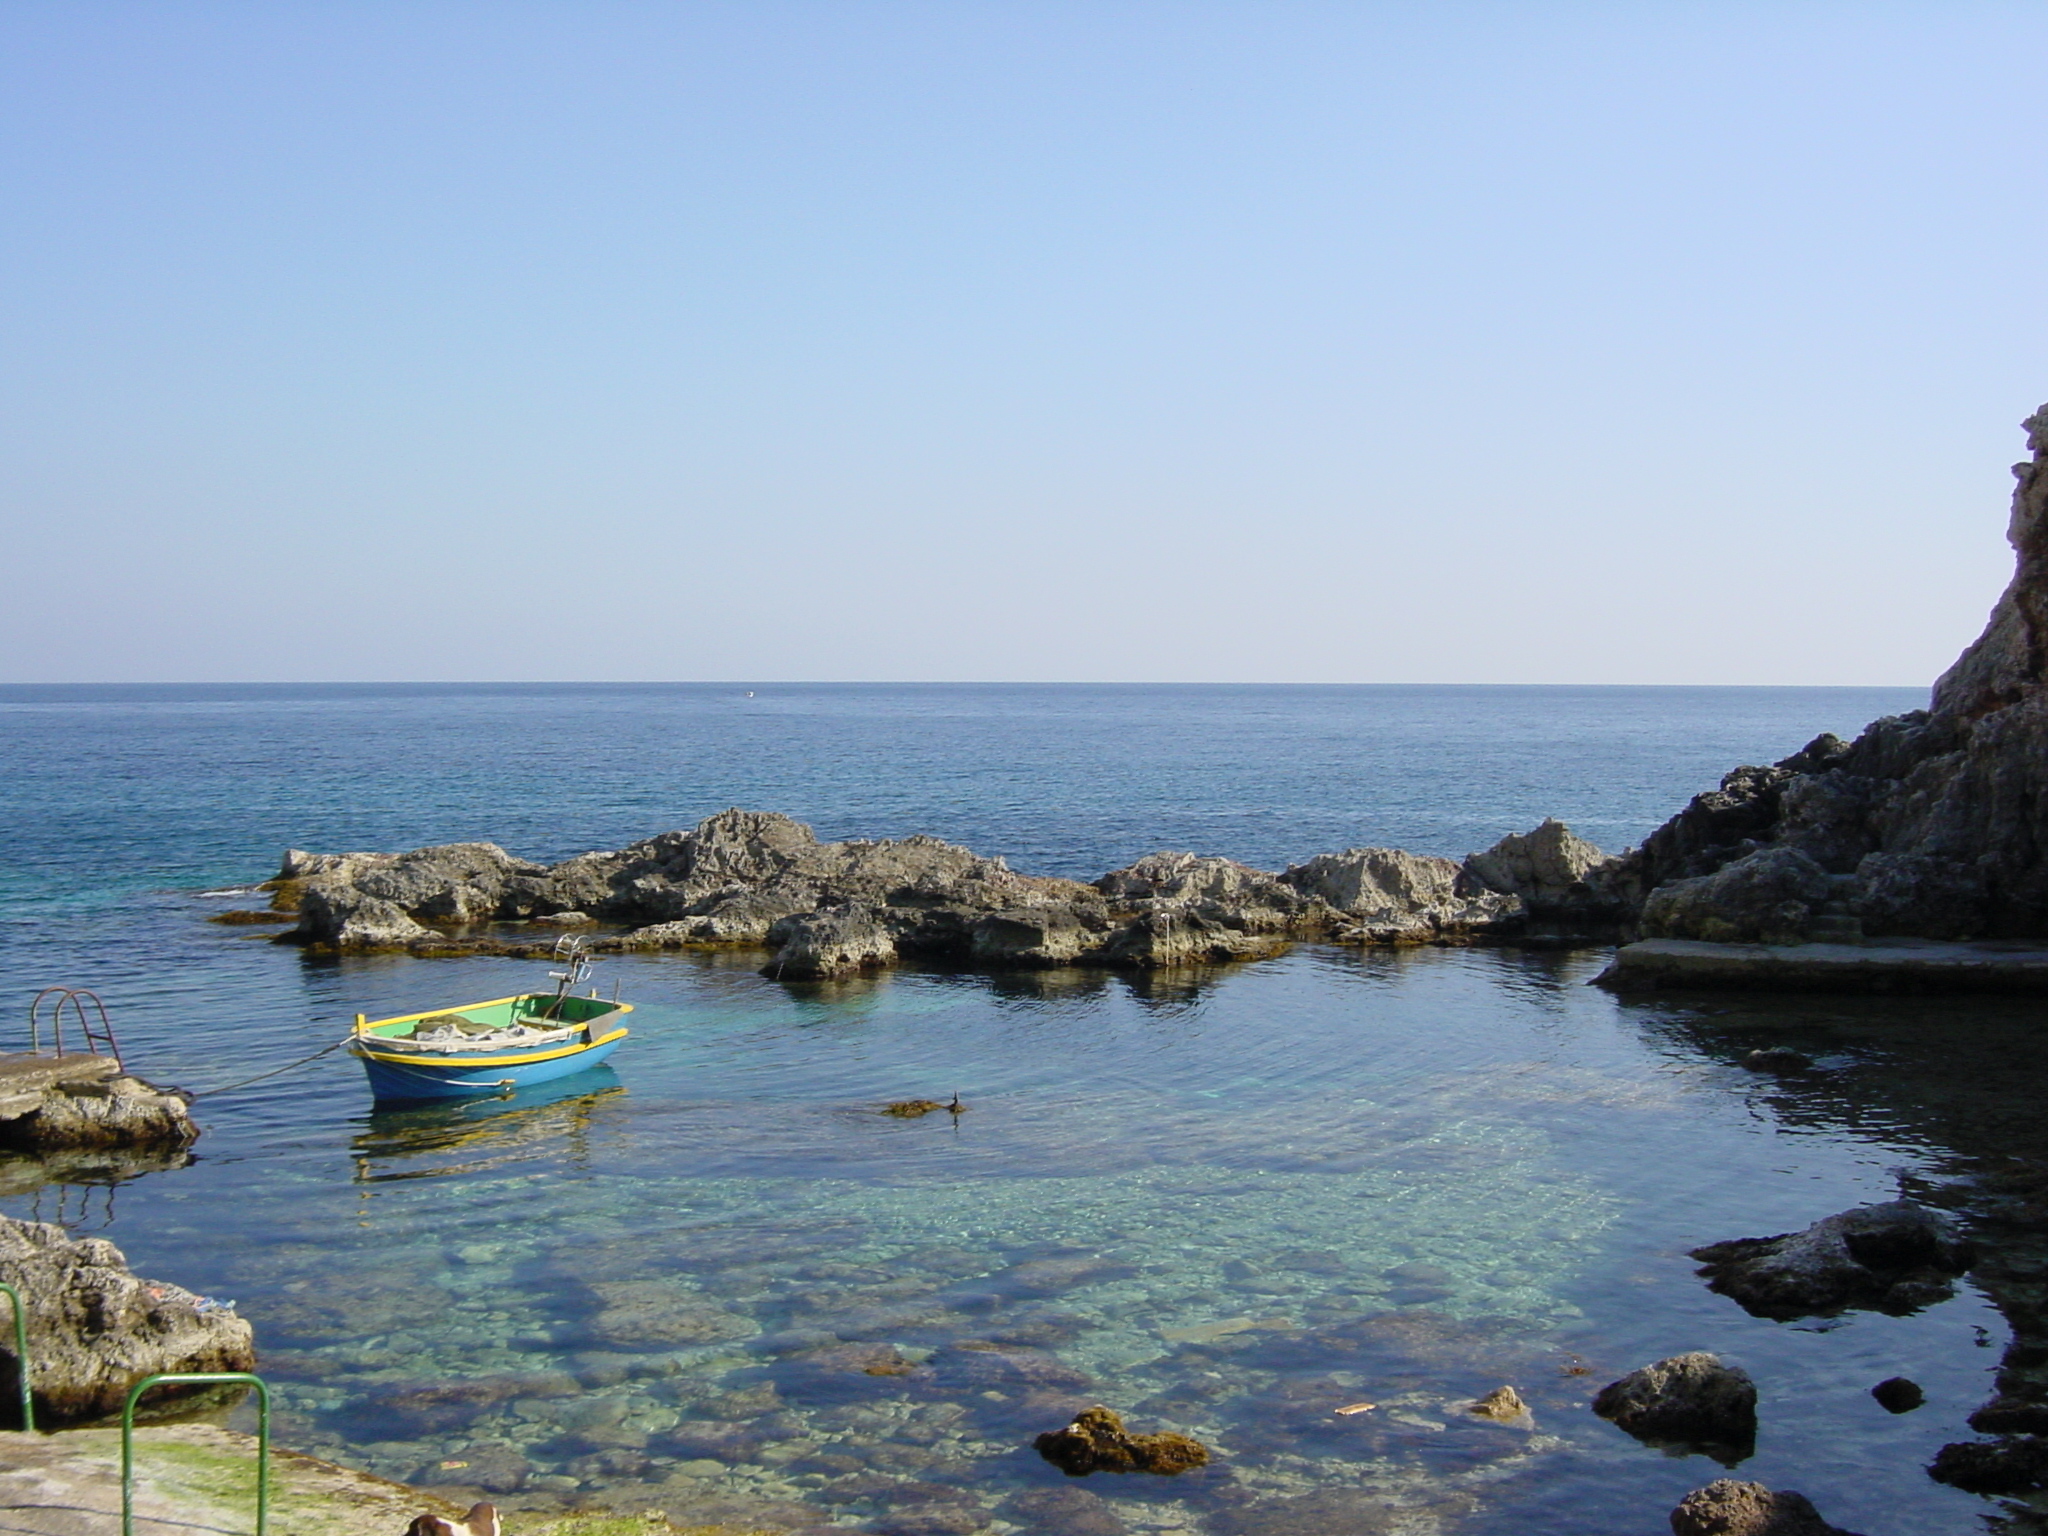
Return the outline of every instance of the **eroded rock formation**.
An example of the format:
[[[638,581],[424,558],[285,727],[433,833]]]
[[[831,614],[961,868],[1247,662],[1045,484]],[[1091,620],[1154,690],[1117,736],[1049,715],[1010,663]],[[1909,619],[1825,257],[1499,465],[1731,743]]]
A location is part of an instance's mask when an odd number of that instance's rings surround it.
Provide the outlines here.
[[[143,1279],[129,1272],[123,1253],[102,1238],[72,1240],[60,1226],[0,1218],[0,1277],[20,1289],[27,1314],[32,1387],[39,1426],[118,1414],[132,1385],[151,1373],[245,1371],[255,1367],[251,1325],[226,1307],[168,1283]],[[0,1404],[17,1401],[19,1363],[13,1355],[11,1326],[0,1328]]]
[[[1863,935],[1952,939],[2048,937],[2048,405],[2025,422],[2032,459],[2019,464],[2008,533],[2017,569],[1981,636],[1935,684],[1929,709],[1876,720],[1851,744],[1826,734],[1772,767],[1737,767],[1714,792],[1701,795],[1604,876],[1621,900],[1641,904],[1641,930],[1647,937],[1774,942],[1809,939],[1823,915],[1851,918]]]
[[[118,1149],[166,1153],[183,1152],[201,1133],[189,1114],[187,1097],[122,1073],[116,1058],[75,1053],[55,1056],[13,1055],[0,1059],[0,1149],[43,1156]]]
[[[1750,1455],[1755,1440],[1757,1391],[1751,1378],[1739,1368],[1727,1365],[1711,1353],[1693,1352],[1657,1361],[1603,1387],[1593,1400],[1594,1412],[1645,1443],[1700,1450],[1729,1465]]]
[[[1798,1233],[1727,1241],[1693,1250],[1713,1291],[1732,1297],[1754,1315],[1782,1321],[1864,1308],[1901,1316],[1953,1296],[1952,1281],[1970,1268],[1972,1249],[1949,1216],[1904,1200],[1858,1208],[1831,1216]]]
[[[1314,937],[1366,943],[1433,943],[1516,937],[1532,924],[1611,922],[1616,902],[1598,877],[1611,862],[1556,821],[1508,839],[1464,862],[1365,847],[1322,855],[1279,873],[1188,852],[1157,852],[1089,883],[1017,874],[1003,862],[930,837],[826,843],[789,817],[734,809],[616,851],[587,853],[551,866],[521,860],[490,843],[453,844],[401,853],[288,854],[273,886],[277,902],[298,912],[294,942],[339,950],[543,953],[562,923],[601,922],[622,930],[595,938],[594,947],[614,950],[745,944],[775,950],[765,973],[792,980],[839,976],[908,958],[996,966],[1096,965],[1148,969],[1259,958]],[[505,923],[540,925],[549,935],[522,940],[480,928]]]
[[[1193,1438],[1173,1432],[1134,1436],[1126,1430],[1119,1415],[1106,1407],[1094,1406],[1081,1411],[1065,1428],[1039,1435],[1034,1444],[1042,1456],[1070,1476],[1084,1476],[1097,1471],[1117,1473],[1143,1472],[1169,1476],[1208,1464],[1209,1450]]]
[[[1855,1536],[1825,1521],[1810,1500],[1796,1491],[1774,1491],[1762,1484],[1722,1479],[1689,1493],[1671,1513],[1670,1524],[1674,1536]]]

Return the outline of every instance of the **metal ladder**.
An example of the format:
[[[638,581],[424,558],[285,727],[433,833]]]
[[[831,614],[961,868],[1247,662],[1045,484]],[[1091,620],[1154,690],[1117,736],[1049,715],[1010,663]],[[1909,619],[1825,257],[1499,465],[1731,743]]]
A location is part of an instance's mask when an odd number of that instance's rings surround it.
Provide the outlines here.
[[[64,1055],[63,1031],[66,1006],[72,1010],[87,1052],[100,1056],[102,1044],[118,1069],[122,1068],[120,1052],[105,1003],[96,993],[88,989],[52,986],[40,991],[31,1003],[29,1014],[30,1054],[42,1055],[41,1037],[46,1003],[50,1005],[49,1014],[54,1055]],[[92,1006],[92,1013],[87,1010],[88,1001]]]

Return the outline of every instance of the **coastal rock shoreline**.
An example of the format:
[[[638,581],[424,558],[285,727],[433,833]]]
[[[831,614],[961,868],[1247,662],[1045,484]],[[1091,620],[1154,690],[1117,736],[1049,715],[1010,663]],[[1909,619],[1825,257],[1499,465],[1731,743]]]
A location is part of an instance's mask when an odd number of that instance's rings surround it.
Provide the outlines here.
[[[599,953],[733,947],[771,950],[765,974],[797,981],[842,976],[907,960],[996,968],[1084,966],[1145,970],[1269,957],[1302,940],[1392,945],[1612,940],[1619,906],[1598,881],[1612,860],[1553,820],[1462,862],[1374,847],[1324,854],[1275,874],[1223,858],[1163,851],[1088,882],[1015,873],[1005,862],[931,837],[821,843],[809,827],[786,816],[731,808],[684,830],[542,866],[487,843],[440,845],[401,853],[288,851],[270,886],[274,910],[297,920],[278,940],[333,954],[394,951],[422,956],[550,953],[561,931],[597,927],[588,942]]]

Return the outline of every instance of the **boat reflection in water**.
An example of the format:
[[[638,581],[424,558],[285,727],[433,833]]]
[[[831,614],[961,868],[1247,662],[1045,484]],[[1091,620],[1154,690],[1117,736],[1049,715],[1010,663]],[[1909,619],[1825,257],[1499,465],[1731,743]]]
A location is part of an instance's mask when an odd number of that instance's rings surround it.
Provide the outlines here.
[[[574,1168],[592,1167],[591,1134],[604,1116],[605,1106],[622,1107],[625,1089],[609,1067],[599,1067],[565,1080],[482,1099],[425,1101],[373,1111],[365,1129],[350,1140],[356,1181],[366,1183],[466,1175],[538,1159]]]

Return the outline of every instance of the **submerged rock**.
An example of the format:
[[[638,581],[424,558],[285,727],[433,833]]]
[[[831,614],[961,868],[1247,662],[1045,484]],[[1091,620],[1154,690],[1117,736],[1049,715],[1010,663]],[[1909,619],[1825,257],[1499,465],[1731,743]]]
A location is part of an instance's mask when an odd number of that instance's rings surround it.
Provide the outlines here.
[[[1049,1488],[1032,1489],[1014,1494],[997,1507],[997,1514],[1036,1536],[1123,1536],[1127,1528],[1110,1503],[1084,1488],[1068,1485]]]
[[[1475,1416],[1496,1422],[1525,1425],[1533,1422],[1533,1415],[1527,1404],[1513,1386],[1503,1384],[1471,1404],[1468,1411]]]
[[[1672,1536],[1855,1536],[1825,1521],[1807,1497],[1794,1491],[1774,1491],[1762,1484],[1720,1479],[1687,1495],[1670,1514]]]
[[[1171,1432],[1134,1436],[1126,1431],[1118,1414],[1098,1405],[1085,1410],[1063,1429],[1039,1435],[1034,1443],[1041,1456],[1070,1476],[1084,1476],[1096,1471],[1123,1473],[1137,1471],[1169,1476],[1208,1464],[1209,1450],[1191,1437]]]
[[[118,1413],[135,1382],[155,1373],[248,1371],[255,1363],[252,1326],[230,1308],[168,1283],[142,1279],[131,1273],[121,1252],[103,1238],[72,1239],[59,1226],[0,1218],[0,1277],[20,1289],[27,1314],[32,1387],[39,1425],[78,1421]],[[19,1363],[13,1356],[11,1328],[0,1328],[0,1402],[17,1401]]]
[[[1924,1390],[1911,1380],[1903,1377],[1893,1377],[1879,1383],[1871,1389],[1871,1396],[1890,1413],[1899,1414],[1911,1411],[1923,1405],[1925,1398]]]
[[[1969,1269],[1973,1251],[1949,1217],[1904,1200],[1854,1209],[1827,1218],[1798,1233],[1727,1241],[1692,1250],[1711,1289],[1734,1299],[1754,1315],[1782,1321],[1863,1308],[1901,1316],[1952,1296],[1952,1280]]]
[[[1748,1457],[1755,1443],[1757,1391],[1752,1380],[1742,1369],[1726,1365],[1712,1353],[1692,1352],[1653,1363],[1603,1387],[1592,1402],[1593,1412],[1646,1443],[1694,1448],[1728,1464]]]

